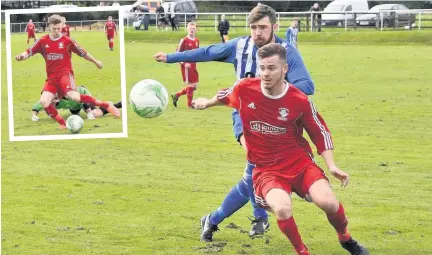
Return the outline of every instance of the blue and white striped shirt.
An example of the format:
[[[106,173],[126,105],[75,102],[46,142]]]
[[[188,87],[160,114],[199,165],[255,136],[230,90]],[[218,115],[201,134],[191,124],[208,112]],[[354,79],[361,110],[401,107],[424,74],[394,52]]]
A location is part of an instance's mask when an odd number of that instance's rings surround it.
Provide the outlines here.
[[[288,42],[289,43],[296,48],[297,48],[298,34],[298,28],[295,28],[291,26],[291,27],[288,28],[286,34],[286,39]]]
[[[225,43],[216,44],[188,51],[174,53],[167,55],[167,63],[188,62],[205,62],[214,61],[230,63],[234,65],[235,74],[237,79],[242,79],[251,74],[256,77],[259,76],[259,59],[257,55],[258,48],[249,35],[244,37],[236,38]],[[275,42],[284,45],[287,51],[287,58],[288,70],[285,79],[308,95],[314,95],[314,84],[309,73],[306,68],[302,59],[295,47],[278,37],[275,37]],[[235,110],[232,115],[234,132],[237,140],[242,133],[242,124],[238,112]]]

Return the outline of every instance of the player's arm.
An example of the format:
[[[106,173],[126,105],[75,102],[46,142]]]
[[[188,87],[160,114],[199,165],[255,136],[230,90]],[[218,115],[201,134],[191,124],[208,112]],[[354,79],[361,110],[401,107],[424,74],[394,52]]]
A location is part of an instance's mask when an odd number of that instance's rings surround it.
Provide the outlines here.
[[[299,53],[293,46],[288,43],[287,48],[288,72],[287,74],[288,82],[292,84],[300,90],[307,95],[314,95],[315,86],[309,73]]]
[[[28,30],[28,23],[25,28],[25,31],[23,32],[27,32]]]
[[[78,45],[78,43],[71,39],[71,42],[69,46],[71,51],[78,55],[79,56],[83,57],[86,60],[93,63],[94,63],[100,70],[103,66],[102,62],[94,58],[91,54],[87,52],[82,48]]]
[[[221,90],[215,96],[210,99],[203,98],[199,98],[193,101],[192,103],[192,107],[196,109],[201,110],[216,106],[224,105],[230,107],[235,108],[239,108],[240,103],[239,96],[238,96],[241,83],[242,80],[241,80],[237,82],[230,88]]]
[[[168,54],[161,52],[157,53],[154,57],[156,61],[161,62],[171,63],[186,62],[207,62],[211,61],[228,62],[232,63],[235,58],[237,40],[232,40],[226,43],[216,44],[196,49],[172,54]]]
[[[341,181],[342,186],[347,186],[349,179],[349,175],[338,168],[334,162],[333,153],[334,148],[332,138],[329,130],[323,118],[321,117],[311,99],[309,98],[302,101],[303,114],[301,117],[301,121],[304,127],[312,141],[315,145],[317,149],[318,154],[321,155],[325,163],[331,174]]]
[[[41,53],[42,51],[42,44],[41,40],[37,40],[34,44],[34,45],[27,49],[27,50],[16,56],[15,57],[16,60],[19,61],[25,60],[37,53]]]
[[[182,38],[179,43],[177,47],[176,52],[183,52],[184,50],[184,38]],[[184,62],[183,61],[178,63],[181,65],[184,65]]]
[[[113,22],[114,28],[115,33],[117,34],[117,24],[116,26],[115,22]]]
[[[107,36],[107,23],[105,23],[104,28],[104,32]]]
[[[243,133],[243,125],[241,120],[240,115],[237,109],[234,109],[232,113],[233,125],[233,131],[237,141],[242,145],[245,150],[247,150]]]

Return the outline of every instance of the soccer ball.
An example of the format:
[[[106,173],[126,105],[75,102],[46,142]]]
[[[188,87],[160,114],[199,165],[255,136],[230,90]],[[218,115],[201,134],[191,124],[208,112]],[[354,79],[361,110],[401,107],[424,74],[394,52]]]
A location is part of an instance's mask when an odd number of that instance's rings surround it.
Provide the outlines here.
[[[158,116],[162,114],[166,108],[168,103],[168,92],[162,84],[155,80],[150,79],[142,80],[135,84],[130,93],[129,101],[132,108],[136,114],[142,117],[147,118],[153,118]]]
[[[66,119],[66,126],[69,131],[74,134],[76,134],[80,132],[84,125],[84,121],[83,120],[80,116],[76,115],[72,115]]]

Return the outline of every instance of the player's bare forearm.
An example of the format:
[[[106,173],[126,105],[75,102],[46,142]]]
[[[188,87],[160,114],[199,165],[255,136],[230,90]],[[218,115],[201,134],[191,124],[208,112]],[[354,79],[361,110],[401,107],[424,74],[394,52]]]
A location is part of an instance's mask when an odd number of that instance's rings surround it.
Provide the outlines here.
[[[326,164],[326,165],[328,168],[329,169],[335,168],[336,166],[336,165],[334,161],[333,155],[333,151],[331,150],[326,150],[322,152],[321,155]]]
[[[210,99],[204,98],[199,98],[193,101],[192,103],[192,107],[195,109],[202,110],[212,107],[220,105],[223,105],[218,99],[216,94],[214,97]]]
[[[103,65],[102,66],[102,62],[97,60],[89,53],[87,53],[83,58],[90,62],[94,63],[99,69],[101,69]]]

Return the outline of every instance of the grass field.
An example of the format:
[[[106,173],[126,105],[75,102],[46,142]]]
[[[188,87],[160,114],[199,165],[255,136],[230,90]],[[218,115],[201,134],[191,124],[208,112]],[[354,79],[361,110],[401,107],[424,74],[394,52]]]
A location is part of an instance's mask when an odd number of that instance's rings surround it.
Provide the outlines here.
[[[58,124],[47,116],[44,111],[39,113],[40,117],[39,122],[32,122],[31,117],[31,110],[33,105],[39,100],[41,91],[45,82],[46,77],[45,72],[45,64],[42,55],[38,54],[25,61],[21,62],[13,60],[12,63],[13,98],[15,127],[15,136],[28,135],[41,135],[64,134],[69,132],[57,129]],[[92,63],[85,60],[76,55],[72,57],[75,78],[77,86],[81,85],[85,85],[95,97],[99,99],[112,101],[115,103],[121,101],[119,39],[116,40],[117,46],[117,50],[113,52],[109,51],[108,44],[103,32],[83,32],[77,33],[71,32],[72,37],[79,42],[82,47],[104,63],[104,68],[100,70]],[[108,114],[107,116],[99,119],[86,121],[82,133],[122,133],[122,128],[121,119],[115,119]],[[28,46],[26,43],[27,34],[13,34],[11,38],[12,44],[11,50],[13,57],[25,50]],[[61,115],[65,118],[69,116],[70,112],[66,110],[61,110]],[[80,115],[86,120],[86,116],[83,110]],[[40,33],[36,36],[41,37]]]
[[[7,142],[7,95],[5,74],[2,78],[2,254],[9,254],[272,254],[294,254],[289,243],[278,230],[275,218],[271,217],[271,229],[264,238],[251,240],[242,230],[249,230],[250,204],[219,225],[222,231],[215,233],[215,244],[199,243],[199,217],[216,209],[229,189],[241,178],[245,160],[244,153],[234,140],[231,129],[230,109],[220,108],[199,112],[186,109],[184,97],[179,102],[180,108],[168,107],[165,113],[154,119],[141,119],[129,109],[129,139],[119,139],[24,142]],[[335,155],[339,166],[351,174],[350,187],[343,189],[331,178],[338,197],[345,205],[351,233],[375,255],[406,255],[429,254],[432,246],[431,163],[431,128],[432,87],[430,83],[430,59],[432,48],[423,44],[397,45],[343,45],[343,41],[337,40],[333,44],[300,43],[300,51],[316,85],[315,103],[332,131],[336,148]],[[128,90],[141,79],[152,78],[161,81],[171,93],[181,88],[179,65],[158,64],[151,59],[156,51],[174,52],[177,43],[161,43],[160,37],[152,42],[140,42],[136,38],[150,34],[138,33],[126,36],[126,65]],[[346,254],[338,244],[335,232],[327,221],[325,215],[312,205],[294,198],[294,213],[301,233],[312,254],[329,255]],[[211,97],[220,88],[229,86],[235,79],[231,65],[219,63],[199,64],[200,84],[195,97]]]

